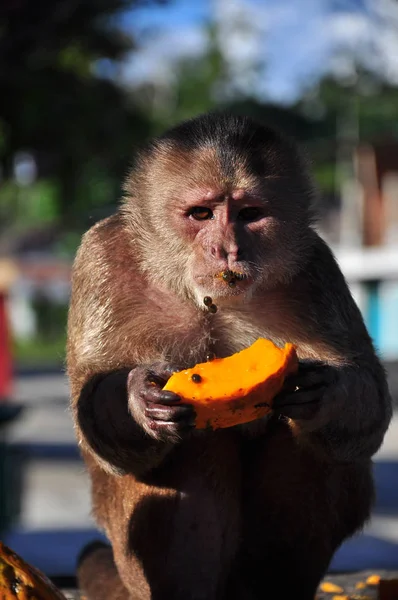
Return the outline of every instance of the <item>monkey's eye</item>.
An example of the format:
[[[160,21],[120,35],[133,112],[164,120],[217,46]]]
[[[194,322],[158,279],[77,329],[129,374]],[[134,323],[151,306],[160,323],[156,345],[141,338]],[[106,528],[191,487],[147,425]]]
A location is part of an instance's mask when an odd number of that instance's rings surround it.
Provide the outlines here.
[[[209,208],[203,207],[194,207],[189,211],[189,215],[196,220],[200,221],[203,220],[207,220],[213,218],[213,213]]]
[[[256,207],[252,206],[254,207],[246,207],[240,210],[238,214],[238,220],[242,221],[247,222],[255,221],[263,217],[264,215],[263,209],[260,207]]]

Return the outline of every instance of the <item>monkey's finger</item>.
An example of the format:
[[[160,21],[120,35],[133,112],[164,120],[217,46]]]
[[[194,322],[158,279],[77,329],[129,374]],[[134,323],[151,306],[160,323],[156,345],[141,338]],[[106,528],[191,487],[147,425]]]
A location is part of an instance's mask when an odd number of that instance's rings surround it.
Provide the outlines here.
[[[295,420],[307,420],[313,418],[317,413],[317,407],[318,403],[316,402],[309,402],[305,404],[293,405],[286,406],[276,412],[279,418],[284,418],[284,417]]]
[[[192,424],[194,423],[196,416],[192,406],[188,405],[182,405],[174,407],[169,407],[158,405],[151,406],[147,406],[145,410],[145,415],[151,419],[156,420],[168,422],[175,422],[184,420]]]
[[[180,397],[172,391],[164,390],[155,386],[148,385],[142,390],[140,395],[142,399],[146,402],[168,405],[172,405],[180,403]]]
[[[148,423],[149,428],[158,433],[162,438],[177,441],[181,435],[192,431],[196,426],[192,423],[188,423],[184,421],[176,422],[163,421],[155,420],[149,420]]]
[[[148,384],[162,388],[167,382],[168,377],[162,377],[159,373],[149,369],[146,375],[145,380]]]
[[[165,365],[161,365],[159,369],[158,374],[165,379],[166,379],[166,381],[170,378],[173,373],[181,371],[183,368],[182,366],[174,364],[167,364]]]
[[[167,382],[173,373],[182,369],[179,366],[166,363],[155,363],[147,372],[146,380],[151,383],[163,387]]]
[[[305,388],[307,389],[321,386],[325,386],[332,382],[333,378],[333,373],[331,369],[327,367],[320,367],[322,368],[300,372],[286,380],[286,388],[293,391],[296,387],[301,388]]]
[[[278,411],[286,407],[295,406],[312,403],[319,402],[322,398],[325,392],[326,386],[321,386],[311,389],[298,389],[296,392],[284,394],[280,394],[274,398],[273,404],[273,408]]]

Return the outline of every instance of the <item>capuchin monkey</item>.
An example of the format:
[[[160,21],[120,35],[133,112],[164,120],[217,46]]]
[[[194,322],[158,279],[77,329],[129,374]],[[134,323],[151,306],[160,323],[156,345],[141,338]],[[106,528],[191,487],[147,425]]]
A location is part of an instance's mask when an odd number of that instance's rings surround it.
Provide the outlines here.
[[[311,600],[338,546],[367,522],[373,502],[372,456],[380,446],[392,415],[386,377],[360,315],[332,253],[313,228],[313,185],[304,160],[292,142],[278,133],[245,117],[211,113],[182,123],[147,145],[126,180],[124,199],[116,214],[96,224],[84,236],[74,264],[68,330],[67,364],[77,438],[91,478],[94,516],[112,545],[93,544],[82,553],[78,568],[79,585],[89,600],[254,600],[293,596],[298,600]],[[269,415],[253,422],[219,430],[196,430],[194,407],[163,387],[172,373],[215,357],[226,357],[250,345],[261,336],[281,346],[290,341],[297,347],[299,371],[288,378]],[[212,299],[211,309],[203,302],[206,295]]]

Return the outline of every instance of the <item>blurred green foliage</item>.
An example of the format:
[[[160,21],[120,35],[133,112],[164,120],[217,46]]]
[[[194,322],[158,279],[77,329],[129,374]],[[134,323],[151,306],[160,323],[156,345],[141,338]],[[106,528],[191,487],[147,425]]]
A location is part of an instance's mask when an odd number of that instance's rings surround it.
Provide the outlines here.
[[[151,133],[150,121],[128,93],[111,79],[101,76],[100,61],[108,61],[114,68],[126,54],[134,49],[134,40],[121,29],[118,19],[123,12],[135,4],[134,0],[49,0],[34,4],[29,0],[2,0],[0,7],[0,159],[5,181],[12,179],[14,154],[22,149],[32,151],[38,163],[40,180],[46,181],[47,190],[36,188],[30,200],[30,205],[37,204],[35,193],[40,194],[42,206],[27,213],[14,185],[7,185],[0,198],[0,212],[10,216],[1,224],[9,226],[11,218],[32,222],[42,214],[45,220],[60,218],[66,226],[79,228],[82,218],[92,206],[97,206],[117,197],[121,179],[132,153],[132,149]],[[10,198],[20,207],[10,212]]]
[[[57,337],[50,340],[40,333],[31,339],[23,339],[13,338],[12,354],[15,361],[19,368],[32,368],[37,369],[55,367],[60,369],[64,368],[65,364],[66,332],[61,332]]]
[[[56,183],[48,179],[40,179],[25,189],[20,187],[12,180],[7,180],[2,187],[0,197],[0,219],[4,227],[8,224],[16,224],[22,228],[53,222],[58,219],[59,213],[57,198],[58,187]]]
[[[93,222],[109,211],[105,206],[115,203],[120,193],[120,183],[136,146],[152,134],[152,119],[137,103],[133,95],[110,77],[121,60],[136,47],[134,39],[123,31],[120,25],[121,15],[143,0],[44,0],[39,3],[28,0],[2,0],[0,8],[0,234],[16,239],[32,231],[44,231],[46,227],[54,227],[55,235],[50,251],[64,257],[73,257],[82,233]],[[24,365],[63,364],[65,350],[65,329],[67,305],[48,302],[36,295],[31,300],[37,323],[37,333],[33,339],[15,339],[13,351],[18,363]],[[37,164],[37,178],[31,185],[19,186],[14,177],[15,155],[22,151],[32,152]]]

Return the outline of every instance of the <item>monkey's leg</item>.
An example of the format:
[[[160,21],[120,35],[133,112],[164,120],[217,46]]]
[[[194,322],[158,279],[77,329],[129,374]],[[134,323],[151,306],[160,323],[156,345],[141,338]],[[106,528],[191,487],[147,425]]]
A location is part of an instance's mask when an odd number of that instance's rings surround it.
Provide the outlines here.
[[[218,434],[204,435],[182,444],[164,465],[146,476],[145,481],[129,476],[115,477],[100,471],[93,471],[93,503],[96,516],[112,544],[115,564],[110,561],[108,552],[105,572],[112,582],[104,584],[107,590],[117,588],[111,594],[120,593],[120,582],[116,575],[116,568],[125,587],[125,598],[136,600],[222,600],[228,574],[236,554],[240,535],[240,489],[241,475],[238,439],[229,432]],[[90,571],[88,562],[83,562],[83,574],[86,563],[88,575],[81,578],[82,584],[98,573],[93,557],[94,568]],[[99,585],[95,600],[119,600],[119,596],[103,594]]]
[[[99,543],[97,547],[91,545],[84,550],[79,562],[77,573],[79,591],[89,600],[139,600],[139,596],[131,596],[122,583],[115,564],[111,547],[104,544]]]
[[[344,540],[361,528],[369,515],[373,499],[373,486],[370,461],[355,463],[342,463],[322,462],[311,449],[298,446],[289,429],[283,422],[270,423],[269,433],[262,439],[254,440],[245,448],[243,493],[244,503],[244,535],[239,562],[243,570],[243,576],[257,598],[266,599],[281,597],[293,597],[299,600],[313,600],[316,589],[327,570],[334,553]]]

